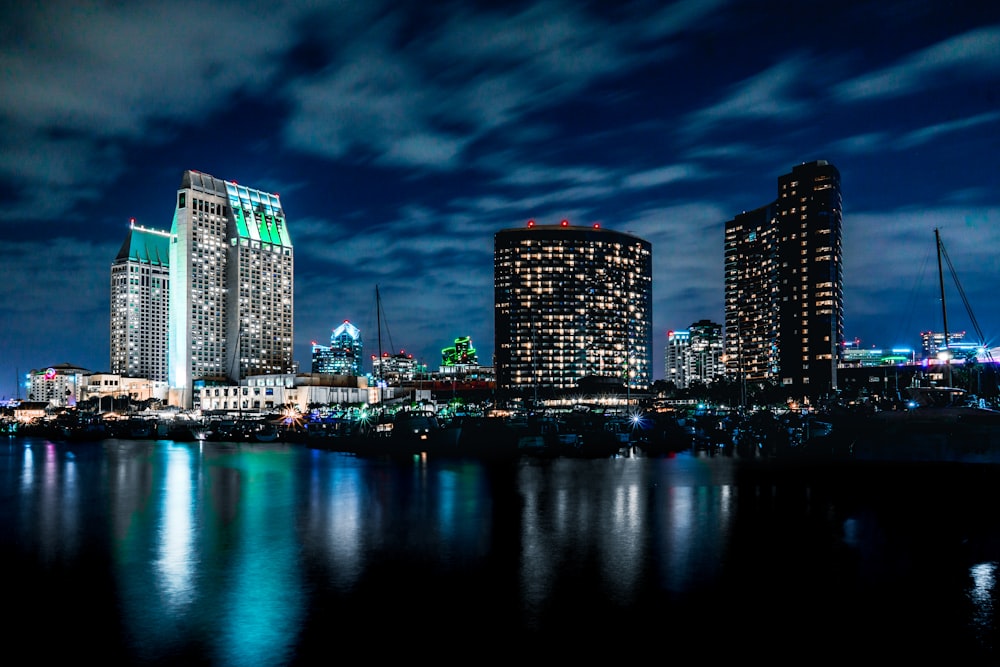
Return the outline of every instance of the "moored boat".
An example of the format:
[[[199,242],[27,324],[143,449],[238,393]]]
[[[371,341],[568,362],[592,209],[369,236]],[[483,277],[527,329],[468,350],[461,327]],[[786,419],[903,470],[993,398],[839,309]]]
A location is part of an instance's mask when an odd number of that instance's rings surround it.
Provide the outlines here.
[[[849,455],[852,459],[865,461],[902,462],[983,463],[1000,464],[1000,411],[980,407],[969,402],[965,391],[954,387],[919,387],[908,390],[911,400],[909,409],[878,412],[851,424],[835,425],[831,436],[840,431],[838,438],[842,443],[847,438]]]

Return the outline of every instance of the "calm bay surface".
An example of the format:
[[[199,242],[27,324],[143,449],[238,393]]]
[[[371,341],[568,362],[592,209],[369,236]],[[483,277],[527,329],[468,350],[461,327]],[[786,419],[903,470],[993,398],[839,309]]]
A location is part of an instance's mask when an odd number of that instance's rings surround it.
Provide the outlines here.
[[[28,438],[0,439],[0,531],[7,652],[25,662],[91,658],[104,664],[269,665],[325,664],[356,658],[430,659],[448,664],[489,659],[585,658],[656,659],[763,659],[782,664],[839,659],[947,659],[953,664],[997,664],[997,570],[1000,563],[1000,471],[992,468],[870,466],[762,461],[692,452],[649,458],[639,453],[603,459],[529,458],[500,462],[426,457],[366,458],[290,444],[185,443],[117,440],[68,444]]]

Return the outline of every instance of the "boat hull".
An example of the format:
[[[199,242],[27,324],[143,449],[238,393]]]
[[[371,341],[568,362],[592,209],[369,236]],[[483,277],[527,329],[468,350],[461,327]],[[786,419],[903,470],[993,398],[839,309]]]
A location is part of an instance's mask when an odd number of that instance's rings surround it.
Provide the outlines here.
[[[855,433],[851,449],[853,459],[868,461],[933,462],[987,464],[1000,464],[1000,412],[971,408],[931,410],[925,414],[920,411],[892,413],[874,417],[860,430]]]

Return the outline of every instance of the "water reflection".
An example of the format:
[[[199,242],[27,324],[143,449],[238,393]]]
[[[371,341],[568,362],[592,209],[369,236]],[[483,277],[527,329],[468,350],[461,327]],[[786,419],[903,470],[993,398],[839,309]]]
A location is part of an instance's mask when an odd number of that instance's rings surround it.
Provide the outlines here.
[[[980,642],[987,643],[991,640],[990,634],[996,630],[996,622],[994,597],[997,593],[996,584],[997,562],[992,562],[976,563],[970,570],[972,585],[969,590],[968,595],[974,606],[973,618],[972,618],[976,635]]]
[[[391,628],[400,645],[448,629],[449,634],[495,644],[497,636],[597,638],[619,625],[635,632],[669,629],[671,636],[691,642],[711,636],[712,624],[724,620],[730,640],[779,629],[791,652],[795,641],[821,642],[835,632],[840,649],[936,628],[936,640],[954,650],[974,636],[977,650],[991,655],[997,632],[994,608],[1000,527],[969,516],[970,508],[993,506],[992,495],[965,498],[966,488],[993,489],[997,485],[960,483],[905,486],[876,478],[749,473],[734,459],[704,457],[525,460],[497,465],[419,457],[401,461],[362,458],[294,446],[112,441],[75,446],[13,439],[0,458],[0,481],[6,502],[0,506],[5,558],[26,573],[9,602],[23,611],[15,628],[26,632],[85,608],[102,629],[99,637],[80,626],[75,645],[140,663],[209,663],[217,665],[279,665],[305,662],[307,656],[329,656],[332,633],[352,639],[375,627]]]
[[[154,580],[159,588],[166,608],[171,614],[182,614],[194,600],[193,578],[196,561],[194,550],[195,523],[194,514],[198,507],[192,476],[199,470],[192,463],[193,453],[190,448],[173,445],[165,450],[165,479],[161,490],[162,516],[159,527],[157,550],[154,566],[157,575]]]

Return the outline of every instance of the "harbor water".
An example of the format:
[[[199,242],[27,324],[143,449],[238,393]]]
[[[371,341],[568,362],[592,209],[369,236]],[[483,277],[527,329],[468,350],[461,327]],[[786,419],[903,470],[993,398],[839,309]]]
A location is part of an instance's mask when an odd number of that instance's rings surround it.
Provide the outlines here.
[[[645,457],[640,450],[603,458],[530,458],[501,461],[426,457],[366,458],[290,444],[107,440],[72,444],[12,436],[0,441],[0,530],[7,653],[22,663],[69,659],[107,664],[164,665],[299,665],[382,659],[427,660],[450,665],[502,660],[762,660],[774,664],[875,660],[997,664],[1000,471],[991,467],[892,466],[776,462],[691,452]]]

